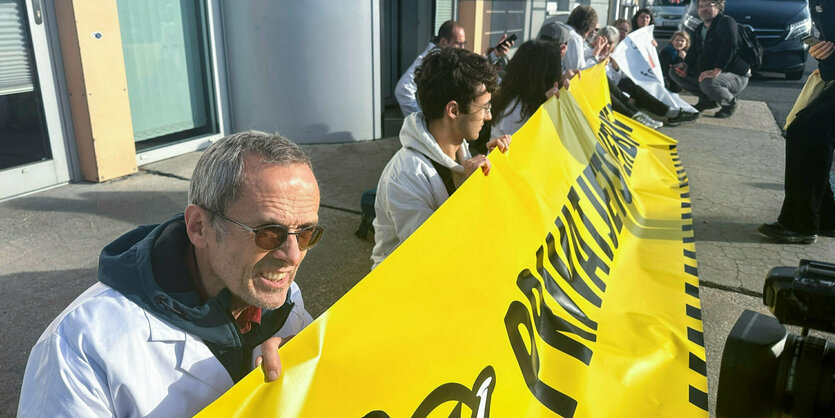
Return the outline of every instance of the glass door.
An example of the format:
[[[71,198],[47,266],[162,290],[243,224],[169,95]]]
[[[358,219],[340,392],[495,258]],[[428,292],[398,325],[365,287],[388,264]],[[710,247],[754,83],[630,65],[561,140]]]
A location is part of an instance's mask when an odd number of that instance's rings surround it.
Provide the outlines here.
[[[137,151],[139,152],[219,132],[213,85],[214,81],[208,40],[209,36],[206,1],[158,0],[152,3],[132,0],[117,0],[133,128]]]
[[[47,40],[45,16],[41,0],[0,0],[0,200],[13,196],[70,181],[64,146],[64,138],[57,97],[52,63]]]

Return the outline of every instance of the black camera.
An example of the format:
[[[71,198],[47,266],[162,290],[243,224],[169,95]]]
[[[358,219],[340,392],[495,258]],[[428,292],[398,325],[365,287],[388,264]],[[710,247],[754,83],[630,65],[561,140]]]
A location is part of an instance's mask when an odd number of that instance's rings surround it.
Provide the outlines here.
[[[808,335],[809,328],[824,332],[835,332],[835,264],[802,259],[798,267],[774,267],[767,275],[763,291],[763,302],[777,318],[745,310],[732,329],[725,345],[720,370],[717,397],[717,417],[835,417],[835,357],[829,340]],[[784,325],[802,326],[802,333],[798,335],[788,333]]]

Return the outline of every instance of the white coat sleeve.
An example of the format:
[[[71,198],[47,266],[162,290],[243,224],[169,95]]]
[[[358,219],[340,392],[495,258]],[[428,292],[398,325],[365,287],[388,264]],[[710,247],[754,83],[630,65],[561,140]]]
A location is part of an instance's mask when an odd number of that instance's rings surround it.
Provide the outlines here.
[[[56,331],[39,341],[31,351],[25,372],[18,409],[18,417],[110,417],[116,415],[107,388],[107,381],[104,371],[91,361],[66,339]]]
[[[399,242],[403,242],[433,214],[440,202],[435,202],[430,183],[425,175],[421,174],[401,175],[386,184],[387,190],[385,206],[394,226],[395,233]]]
[[[395,88],[395,96],[405,117],[420,110],[416,95],[417,87],[415,81],[414,64],[399,80]]]
[[[571,39],[567,44],[566,51],[563,57],[563,67],[566,71],[574,69],[584,69],[584,51],[581,43],[573,39]]]

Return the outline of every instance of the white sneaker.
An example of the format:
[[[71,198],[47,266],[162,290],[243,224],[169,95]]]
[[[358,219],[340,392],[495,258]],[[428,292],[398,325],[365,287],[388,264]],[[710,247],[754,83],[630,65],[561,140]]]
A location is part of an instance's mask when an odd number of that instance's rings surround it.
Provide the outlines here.
[[[656,129],[663,127],[663,123],[655,120],[651,118],[643,112],[638,112],[631,118],[634,120],[646,126],[651,128]]]

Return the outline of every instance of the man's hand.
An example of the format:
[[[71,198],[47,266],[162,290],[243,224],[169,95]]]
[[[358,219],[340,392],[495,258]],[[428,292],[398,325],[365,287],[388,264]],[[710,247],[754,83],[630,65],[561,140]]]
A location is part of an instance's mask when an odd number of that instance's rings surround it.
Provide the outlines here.
[[[465,175],[468,179],[480,166],[485,176],[488,175],[491,167],[490,163],[486,156],[482,155],[478,155],[463,162],[462,165],[464,167]]]
[[[511,136],[506,134],[500,137],[494,138],[489,141],[486,145],[488,152],[492,151],[496,146],[503,154],[507,151],[511,142]]]
[[[698,81],[700,82],[706,79],[713,78],[717,77],[722,72],[720,68],[715,68],[712,70],[707,70],[702,72],[699,77]]]
[[[507,38],[507,34],[504,34],[500,40],[498,45],[493,51],[494,55],[500,57],[506,55],[514,43],[514,40],[506,43],[504,42]]]
[[[810,55],[811,55],[818,60],[822,60],[826,59],[832,55],[833,51],[835,51],[835,44],[830,41],[823,41],[825,42],[820,42],[810,47],[809,50]]]
[[[571,69],[563,73],[559,82],[561,87],[568,89],[570,85],[570,80],[576,75],[579,79],[580,75],[580,69]]]
[[[282,370],[282,366],[279,354],[277,350],[294,336],[290,336],[285,339],[278,337],[273,337],[268,339],[261,344],[262,355],[257,357],[255,361],[256,366],[261,366],[265,376],[265,382],[271,382],[277,380]]]

